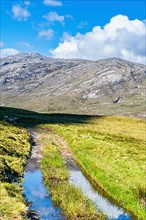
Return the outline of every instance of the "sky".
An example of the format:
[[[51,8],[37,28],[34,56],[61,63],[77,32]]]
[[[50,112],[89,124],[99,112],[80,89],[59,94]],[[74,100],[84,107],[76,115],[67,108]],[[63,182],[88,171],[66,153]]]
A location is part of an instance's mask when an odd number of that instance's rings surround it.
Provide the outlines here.
[[[46,56],[58,58],[75,58],[95,60],[112,57],[118,57],[135,62],[142,63],[146,63],[146,15],[145,6],[146,2],[142,0],[96,0],[92,1],[86,0],[24,0],[0,0],[0,49],[0,55],[3,57],[16,54],[20,52],[39,53]]]

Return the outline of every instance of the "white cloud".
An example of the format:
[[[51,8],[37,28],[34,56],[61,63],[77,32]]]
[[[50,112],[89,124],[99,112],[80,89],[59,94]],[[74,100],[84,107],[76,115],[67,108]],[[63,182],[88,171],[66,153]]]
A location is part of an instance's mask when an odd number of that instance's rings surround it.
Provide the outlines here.
[[[63,32],[61,40],[63,42],[64,41],[68,41],[70,38],[70,36],[68,32]]]
[[[57,22],[57,21],[63,24],[64,22],[65,17],[63,16],[58,15],[57,12],[51,12],[49,13],[45,16],[43,17],[48,21],[53,22]]]
[[[0,57],[2,58],[13,55],[20,53],[17,49],[11,48],[4,48],[6,49],[1,49],[0,52]]]
[[[0,47],[3,47],[4,46],[4,42],[2,41],[0,41]]]
[[[78,33],[74,36],[68,35],[65,37],[63,42],[60,42],[57,48],[50,50],[50,52],[54,57],[63,58],[76,58],[96,60],[98,59],[112,57],[118,57],[132,61],[141,63],[145,63],[145,49],[146,45],[145,38],[146,37],[145,26],[143,22],[137,19],[133,20],[129,20],[128,16],[121,15],[117,15],[110,20],[110,22],[103,27],[97,26],[94,27],[91,32],[87,32],[86,34],[82,34]]]
[[[19,5],[13,5],[12,10],[13,18],[17,19],[19,21],[23,20],[26,21],[28,17],[32,16],[31,15],[27,8],[23,8]]]
[[[62,6],[62,2],[57,0],[44,0],[44,4],[46,5],[53,6]]]
[[[66,14],[65,16],[66,18],[74,20],[73,16],[69,14]]]
[[[83,21],[79,23],[81,24],[78,25],[78,28],[81,28],[79,29],[83,28],[88,25],[88,22],[87,21]]]
[[[28,48],[33,48],[33,46],[26,42],[18,42],[18,44]]]
[[[31,4],[31,2],[27,0],[25,2],[24,0],[24,4],[27,6],[30,6]]]
[[[47,29],[49,30],[44,30],[40,31],[38,36],[39,38],[44,37],[48,40],[52,39],[52,38],[54,35],[54,31],[51,29]]]

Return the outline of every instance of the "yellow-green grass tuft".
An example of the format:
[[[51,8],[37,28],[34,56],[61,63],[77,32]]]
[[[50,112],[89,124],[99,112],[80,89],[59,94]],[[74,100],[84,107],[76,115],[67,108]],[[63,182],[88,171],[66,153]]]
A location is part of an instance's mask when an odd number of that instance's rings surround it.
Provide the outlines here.
[[[24,167],[27,161],[30,151],[30,136],[28,132],[24,129],[10,124],[4,121],[0,121],[0,174],[1,178],[0,189],[0,196],[1,200],[0,207],[0,219],[6,220],[17,219],[15,220],[27,219],[27,206],[22,194],[22,189],[19,184],[20,181],[23,175]],[[12,183],[17,180],[18,182],[16,183]]]

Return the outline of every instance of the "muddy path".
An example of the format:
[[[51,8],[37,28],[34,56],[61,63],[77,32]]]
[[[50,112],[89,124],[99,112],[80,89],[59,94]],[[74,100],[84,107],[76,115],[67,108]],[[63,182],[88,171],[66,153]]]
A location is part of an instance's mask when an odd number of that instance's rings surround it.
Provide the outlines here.
[[[102,194],[98,190],[93,187],[89,181],[82,172],[77,163],[74,159],[73,154],[70,148],[65,140],[64,140],[50,128],[46,128],[45,130],[46,130],[50,140],[57,146],[58,146],[60,153],[62,156],[69,171],[70,175],[69,181],[73,184],[78,188],[80,188],[83,193],[84,194],[91,200],[94,202],[98,211],[101,212],[107,216],[107,219],[111,219],[114,220],[118,219],[123,220],[130,220],[131,216],[127,213],[122,208],[118,206],[113,203]]]
[[[46,188],[43,182],[43,177],[41,172],[40,165],[42,157],[43,150],[43,146],[38,139],[47,137],[47,139],[57,146],[61,155],[62,156],[70,174],[69,182],[73,184],[83,192],[89,199],[93,201],[96,206],[97,211],[104,213],[107,217],[107,219],[118,220],[130,220],[131,216],[129,215],[121,208],[112,203],[106,198],[102,195],[96,190],[92,186],[83,174],[77,165],[74,159],[71,151],[67,143],[57,134],[49,128],[45,128],[38,131],[31,130],[34,142],[33,144],[31,156],[26,167],[23,186],[24,186],[24,193],[28,201],[31,202],[30,209],[30,218],[34,214],[39,218],[31,218],[34,219],[44,219],[55,220],[59,219],[64,220],[61,210],[53,205],[50,192]]]
[[[26,199],[30,204],[28,215],[29,218],[35,220],[39,219],[46,220],[64,220],[64,218],[61,211],[58,207],[55,207],[52,201],[50,192],[48,190],[45,186],[43,182],[43,176],[40,167],[40,165],[42,157],[43,146],[38,141],[41,135],[41,134],[35,131],[31,130],[32,137],[33,141],[33,144],[30,158],[25,169],[23,185],[24,193]]]

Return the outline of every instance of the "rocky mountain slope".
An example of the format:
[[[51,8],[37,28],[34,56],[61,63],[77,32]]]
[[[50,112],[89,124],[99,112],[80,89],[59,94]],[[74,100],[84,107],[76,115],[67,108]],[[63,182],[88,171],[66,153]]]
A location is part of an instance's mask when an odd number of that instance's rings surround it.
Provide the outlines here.
[[[96,61],[80,60],[74,59],[70,60],[49,58],[38,54],[33,54],[24,53],[1,59],[0,66],[1,105],[2,106],[8,106],[27,109],[42,112],[61,112],[68,113],[91,114],[119,114],[140,116],[144,117],[145,105],[145,83],[146,67],[143,65],[130,62],[117,58],[113,58]]]

